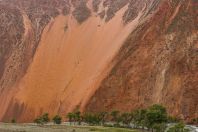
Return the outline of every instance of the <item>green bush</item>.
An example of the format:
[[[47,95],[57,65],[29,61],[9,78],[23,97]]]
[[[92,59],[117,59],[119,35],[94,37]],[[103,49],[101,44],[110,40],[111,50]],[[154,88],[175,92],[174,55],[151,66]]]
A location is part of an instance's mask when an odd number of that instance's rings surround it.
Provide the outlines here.
[[[81,114],[81,112],[79,111],[74,111],[76,112],[71,112],[67,114],[66,118],[69,120],[71,126],[72,121],[73,122],[78,122],[78,125],[81,125],[82,119],[83,121]]]
[[[80,125],[81,125],[82,119],[81,112],[80,111],[76,111],[75,113],[74,111],[74,121],[79,123],[77,124]]]
[[[190,130],[186,128],[185,129],[185,124],[180,122],[181,123],[178,123],[172,127],[168,129],[168,131],[166,132],[190,132]]]
[[[135,126],[133,127],[137,128],[141,126],[144,130],[144,128],[146,125],[146,116],[147,110],[145,109],[139,109],[141,110],[136,110],[130,114],[132,114],[132,122]]]
[[[12,119],[11,122],[12,123],[16,123],[16,119]]]
[[[156,123],[153,125],[153,130],[154,128],[155,132],[165,132],[165,131],[167,127],[165,123],[158,123],[160,124]]]
[[[110,113],[110,114],[112,118],[111,120],[115,122],[119,122],[119,118],[120,112],[116,110],[115,110]]]
[[[55,124],[61,124],[62,120],[62,118],[58,115],[57,115],[52,118],[54,119],[52,119]]]
[[[34,123],[43,125],[44,124],[42,119],[39,117],[35,119],[34,122]]]
[[[71,112],[67,114],[66,117],[66,119],[67,117],[70,123],[70,126],[73,121],[74,121],[75,117],[74,113]]]
[[[101,124],[104,125],[105,125],[105,123],[108,117],[108,112],[99,112],[98,114],[98,118]]]
[[[146,113],[146,117],[145,121],[147,128],[149,128],[154,129],[154,125],[156,124],[167,123],[167,115],[166,108],[160,105],[155,104],[155,105],[152,106],[148,108],[147,112]]]
[[[48,123],[50,121],[49,116],[49,115],[50,114],[46,113],[42,115],[41,118],[42,119],[44,123]]]
[[[50,121],[49,116],[49,115],[50,114],[46,113],[40,116],[34,120],[34,123],[39,124],[43,124],[41,125],[48,123]]]
[[[194,118],[193,120],[192,118],[192,123],[197,124],[198,124],[198,118]]]
[[[83,121],[91,125],[99,125],[100,124],[100,120],[98,114],[90,113],[85,113],[83,116]]]
[[[133,118],[132,114],[130,113],[122,113],[120,117],[121,119],[121,121],[124,125],[129,126]]]

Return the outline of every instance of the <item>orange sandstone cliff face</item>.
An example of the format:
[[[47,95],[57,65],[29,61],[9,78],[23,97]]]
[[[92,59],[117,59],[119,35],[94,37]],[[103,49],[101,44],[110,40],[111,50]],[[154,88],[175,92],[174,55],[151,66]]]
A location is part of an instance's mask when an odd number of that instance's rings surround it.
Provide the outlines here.
[[[25,122],[31,121],[44,112],[49,112],[51,117],[57,113],[64,115],[68,112],[78,109],[82,111],[100,111],[116,109],[124,111],[148,106],[154,103],[161,103],[168,107],[171,114],[178,115],[186,119],[197,116],[198,105],[197,72],[197,50],[198,46],[197,39],[197,2],[193,0],[174,1],[162,0],[51,0],[2,0],[0,3],[0,41],[0,117],[1,120],[8,120],[15,118],[20,121]]]

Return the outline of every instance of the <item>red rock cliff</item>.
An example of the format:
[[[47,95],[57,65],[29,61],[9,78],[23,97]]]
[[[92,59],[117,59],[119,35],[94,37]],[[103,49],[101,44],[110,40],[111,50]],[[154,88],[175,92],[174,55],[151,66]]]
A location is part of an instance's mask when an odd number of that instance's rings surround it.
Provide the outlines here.
[[[91,100],[87,105],[87,110],[92,111],[101,111],[115,109],[128,111],[134,109],[146,107],[152,104],[159,103],[165,105],[168,109],[169,113],[185,119],[189,119],[198,116],[198,73],[198,27],[197,6],[198,2],[194,0],[174,1],[170,1],[163,1],[156,13],[147,21],[138,26],[129,36],[117,55],[113,60],[115,64],[111,71],[103,81],[97,91],[93,95]]]
[[[68,112],[78,108],[83,111],[99,111],[115,109],[126,111],[137,108],[145,107],[154,103],[162,103],[168,107],[170,113],[181,116],[186,119],[197,116],[198,104],[197,74],[198,69],[197,64],[198,58],[197,49],[198,47],[197,36],[197,0],[191,0],[96,0],[14,0],[2,0],[0,3],[0,72],[0,120],[8,120],[15,118],[20,121],[31,121],[36,117],[44,112],[49,112],[51,117],[57,113],[64,115]]]

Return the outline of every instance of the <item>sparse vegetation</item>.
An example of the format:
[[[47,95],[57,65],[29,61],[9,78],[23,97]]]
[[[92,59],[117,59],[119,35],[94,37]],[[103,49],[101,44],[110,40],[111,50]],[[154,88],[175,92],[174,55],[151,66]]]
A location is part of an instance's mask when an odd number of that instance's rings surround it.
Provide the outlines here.
[[[80,111],[76,111],[75,113],[74,111],[74,118],[75,122],[78,122],[78,125],[81,125],[82,118],[81,113]]]
[[[181,122],[179,123],[178,123],[169,129],[167,132],[190,132],[190,130],[186,128],[185,129],[185,124]]]
[[[71,112],[67,114],[66,117],[67,119],[68,117],[68,120],[70,123],[71,126],[72,122],[74,122],[75,115],[73,115],[75,114]]]
[[[48,123],[50,121],[49,116],[49,114],[47,113],[44,114],[35,119],[34,122],[37,124],[41,124],[42,125]]]
[[[97,114],[91,113],[85,113],[83,116],[83,118],[84,122],[90,125],[99,125],[100,121],[100,120]]]
[[[192,123],[194,124],[198,124],[198,118],[194,118],[193,120],[192,118]]]
[[[181,121],[178,118],[174,117],[168,115],[165,107],[161,105],[157,104],[151,106],[146,109],[141,109],[135,110],[131,112],[125,112],[123,113],[117,110],[113,110],[110,114],[107,112],[92,113],[90,112],[82,113],[79,111],[72,112],[68,113],[66,117],[70,123],[71,126],[72,122],[75,124],[76,123],[81,126],[81,122],[87,123],[88,125],[92,126],[96,125],[99,126],[101,125],[107,127],[123,127],[137,129],[141,129],[145,131],[159,132],[163,132],[168,128],[167,124],[170,123],[179,123],[169,129],[168,132],[188,132],[188,130],[186,129],[184,124],[180,123],[177,122]],[[49,122],[49,120],[48,113],[46,113],[41,116],[37,118],[34,122],[38,124],[44,124],[48,122]],[[55,124],[61,124],[62,118],[58,115],[57,115],[52,119]],[[194,122],[198,121],[195,118]],[[110,122],[108,124],[108,121],[112,121]],[[94,127],[93,132],[95,129]]]
[[[99,120],[100,120],[101,125],[104,125],[108,118],[108,112],[100,112],[98,115]]]
[[[150,107],[149,107],[146,113],[145,120],[146,127],[149,129],[152,129],[152,131],[155,130],[160,132],[163,131],[165,126],[164,127],[164,123],[167,123],[167,115],[166,108],[160,105],[154,105]],[[159,130],[159,128],[163,128],[163,130]]]
[[[145,109],[139,109],[141,110],[136,110],[133,112],[132,113],[133,117],[132,122],[134,124],[134,128],[140,128],[144,129],[144,128],[146,125],[146,120],[145,122],[146,114],[147,110]]]
[[[121,121],[125,126],[129,127],[130,123],[131,123],[132,119],[133,118],[132,113],[122,113],[121,116]]]
[[[16,123],[16,119],[12,119],[11,122],[12,123]]]
[[[55,115],[57,116],[53,116],[55,117],[52,119],[55,124],[61,124],[62,120],[62,119],[59,115]]]
[[[115,110],[113,111],[112,111],[110,115],[112,116],[112,119],[110,119],[114,122],[115,122],[117,123],[113,125],[118,126],[119,126],[119,124],[122,120],[120,115],[120,111]]]

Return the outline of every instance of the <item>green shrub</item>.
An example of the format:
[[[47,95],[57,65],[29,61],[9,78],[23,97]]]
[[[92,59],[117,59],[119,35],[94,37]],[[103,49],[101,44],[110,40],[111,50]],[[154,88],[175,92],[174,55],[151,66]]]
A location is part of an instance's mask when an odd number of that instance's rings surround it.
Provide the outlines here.
[[[42,119],[44,123],[48,123],[50,121],[49,116],[49,115],[50,114],[46,113],[42,115],[41,118]]]
[[[69,120],[71,126],[72,121],[73,122],[78,122],[78,125],[81,125],[82,119],[83,121],[81,114],[81,112],[79,111],[74,111],[76,112],[71,112],[67,114],[66,118]]]
[[[57,115],[52,118],[54,119],[52,119],[55,124],[61,124],[62,120],[62,118],[58,115]]]
[[[101,124],[104,125],[105,125],[105,123],[108,117],[108,112],[99,112],[98,114],[98,118]]]
[[[120,112],[116,110],[115,110],[110,113],[110,114],[112,118],[112,121],[117,122],[118,122],[118,120]]]
[[[157,124],[157,123],[153,125],[153,130],[154,128],[155,132],[165,132],[165,131],[167,127],[165,123],[161,123]]]
[[[81,125],[82,119],[81,112],[80,111],[76,111],[75,113],[74,111],[74,121],[79,123],[77,124],[80,125]]]
[[[83,116],[83,118],[84,122],[85,122],[91,125],[99,125],[100,124],[100,120],[98,116],[98,114],[90,113],[85,113]]]
[[[132,114],[132,122],[135,126],[133,127],[137,128],[141,126],[144,130],[144,128],[146,125],[146,116],[147,110],[145,109],[139,109],[141,110],[136,110],[130,114]]]
[[[74,113],[71,112],[67,114],[66,117],[66,119],[67,117],[70,123],[70,126],[73,121],[74,121],[75,117]]]
[[[181,123],[178,123],[172,127],[168,129],[168,131],[166,132],[190,132],[190,130],[186,128],[185,129],[185,124],[180,122]]]
[[[120,117],[121,118],[121,122],[125,125],[129,126],[129,125],[131,122],[133,117],[131,113],[122,113]]]
[[[13,119],[12,118],[11,123],[16,123],[16,121],[17,120]]]
[[[197,124],[198,124],[198,118],[194,118],[193,120],[192,118],[192,123]]]
[[[44,124],[43,120],[39,117],[35,119],[34,122],[34,123],[43,125]]]
[[[49,115],[50,114],[46,113],[40,116],[34,120],[34,123],[39,124],[43,124],[41,125],[48,123],[50,121],[49,116]]]
[[[156,104],[148,108],[147,112],[146,113],[146,118],[145,120],[147,128],[152,128],[152,130],[155,124],[167,123],[167,115],[166,108],[160,105]]]

